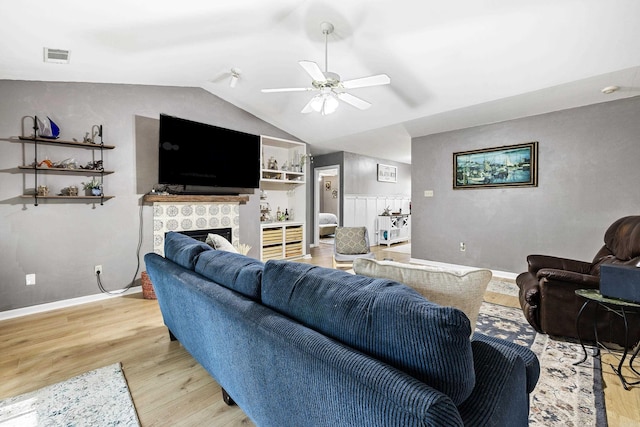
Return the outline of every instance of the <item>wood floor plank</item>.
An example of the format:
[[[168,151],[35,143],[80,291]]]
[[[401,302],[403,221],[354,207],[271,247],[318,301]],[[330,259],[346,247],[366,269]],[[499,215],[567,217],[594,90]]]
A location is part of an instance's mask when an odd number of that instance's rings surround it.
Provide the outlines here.
[[[156,301],[142,299],[140,293],[53,311],[0,321],[0,399],[31,391],[66,379],[90,370],[117,362],[121,362],[142,426],[254,426],[238,406],[227,406],[222,400],[220,387],[211,377],[184,349],[178,342],[171,342]],[[615,374],[608,368],[607,355],[603,355],[605,394],[609,426],[640,426],[640,387],[636,386],[630,391],[624,390]],[[313,258],[299,261],[331,267],[332,246],[323,244],[312,250]],[[393,252],[393,248],[373,247],[378,259],[389,258],[401,262],[409,262],[410,254]],[[484,300],[507,306],[519,307],[517,297],[487,292]]]

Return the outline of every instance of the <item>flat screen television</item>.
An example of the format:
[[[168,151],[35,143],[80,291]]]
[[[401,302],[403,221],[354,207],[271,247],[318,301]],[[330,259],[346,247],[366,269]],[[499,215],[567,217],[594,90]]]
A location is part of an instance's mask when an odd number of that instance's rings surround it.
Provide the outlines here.
[[[164,114],[160,114],[159,138],[159,184],[183,187],[179,190],[172,188],[173,192],[203,194],[215,194],[252,193],[254,188],[259,188],[260,176],[260,140],[259,136],[184,119]]]

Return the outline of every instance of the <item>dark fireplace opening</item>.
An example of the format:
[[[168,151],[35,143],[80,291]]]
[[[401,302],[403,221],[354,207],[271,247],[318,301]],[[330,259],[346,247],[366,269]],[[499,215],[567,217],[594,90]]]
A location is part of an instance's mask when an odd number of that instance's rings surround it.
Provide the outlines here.
[[[205,242],[207,237],[209,233],[217,234],[223,237],[230,242],[232,242],[232,228],[216,228],[212,229],[191,230],[179,231],[175,231],[188,236],[200,241]]]

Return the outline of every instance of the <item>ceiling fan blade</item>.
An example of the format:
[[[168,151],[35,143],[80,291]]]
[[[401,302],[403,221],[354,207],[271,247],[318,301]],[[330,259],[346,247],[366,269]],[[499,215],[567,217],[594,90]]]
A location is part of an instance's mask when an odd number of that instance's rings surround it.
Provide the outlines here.
[[[372,76],[355,79],[344,81],[342,82],[342,86],[347,89],[351,89],[365,87],[381,85],[390,84],[391,81],[389,76],[385,74],[381,74]]]
[[[305,106],[301,111],[301,113],[305,114],[313,112],[314,110],[312,107],[312,103],[314,102],[315,98],[316,97],[312,97],[311,99]]]
[[[337,93],[338,98],[343,101],[359,109],[364,110],[368,109],[372,104],[362,99],[348,93],[344,92],[340,93]]]
[[[316,63],[311,61],[302,60],[298,62],[302,67],[311,77],[315,81],[323,82],[326,81],[326,78],[320,67]]]
[[[265,93],[286,92],[311,91],[315,89],[313,88],[275,88],[271,89],[262,89],[261,92]]]

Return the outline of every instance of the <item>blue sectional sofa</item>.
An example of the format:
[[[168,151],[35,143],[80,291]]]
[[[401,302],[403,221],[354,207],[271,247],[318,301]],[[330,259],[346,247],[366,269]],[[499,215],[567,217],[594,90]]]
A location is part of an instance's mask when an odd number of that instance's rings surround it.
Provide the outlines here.
[[[172,338],[178,340],[221,386],[226,394],[259,426],[524,426],[528,425],[529,395],[538,380],[539,362],[530,350],[512,343],[475,333],[470,340],[470,322],[461,311],[429,302],[409,287],[389,280],[369,278],[307,264],[283,261],[262,262],[237,254],[214,250],[205,244],[178,233],[168,233],[165,242],[165,257],[147,253],[145,260],[164,320]]]

